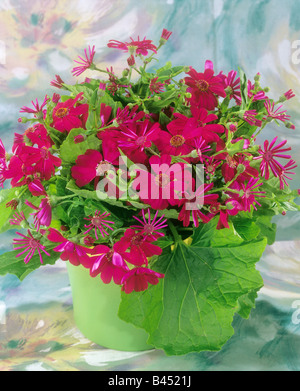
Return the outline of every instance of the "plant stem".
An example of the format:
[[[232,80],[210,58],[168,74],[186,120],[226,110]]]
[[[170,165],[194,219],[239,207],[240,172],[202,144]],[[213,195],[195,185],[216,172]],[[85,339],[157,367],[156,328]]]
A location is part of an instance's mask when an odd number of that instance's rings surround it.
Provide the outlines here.
[[[180,235],[178,233],[174,225],[171,221],[170,219],[168,222],[168,225],[172,234],[174,238],[175,244],[181,241],[182,241],[182,239]]]

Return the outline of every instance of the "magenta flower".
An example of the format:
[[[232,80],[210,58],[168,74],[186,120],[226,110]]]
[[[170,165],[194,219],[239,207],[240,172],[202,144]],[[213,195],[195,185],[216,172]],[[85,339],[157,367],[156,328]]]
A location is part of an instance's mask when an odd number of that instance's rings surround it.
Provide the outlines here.
[[[49,233],[47,237],[49,241],[57,243],[61,243],[52,250],[61,253],[60,258],[64,261],[70,260],[68,261],[75,266],[89,262],[89,258],[87,254],[91,251],[83,246],[82,246],[72,242],[68,240],[61,235],[59,231],[53,228],[49,228]]]
[[[124,259],[117,249],[115,244],[113,248],[110,248],[104,245],[99,245],[94,247],[92,251],[93,256],[90,259],[90,275],[95,278],[99,273],[102,280],[105,284],[109,284],[113,280],[115,284],[120,285],[123,277],[129,270],[129,269]]]
[[[6,151],[2,141],[0,138],[0,186],[3,188],[5,180],[7,179],[7,174],[6,176],[7,168],[6,155]]]
[[[247,112],[246,110],[243,116],[243,119],[247,122],[252,126],[256,126],[261,127],[263,122],[256,118],[257,114],[258,114],[256,110],[248,110]]]
[[[205,155],[206,152],[211,151],[211,148],[208,144],[207,146],[206,139],[205,141],[201,135],[200,137],[196,137],[193,141],[193,145],[196,152],[201,163],[203,163],[203,160],[209,156]]]
[[[287,144],[287,140],[280,142],[276,147],[275,144],[278,138],[276,136],[270,144],[267,139],[264,143],[264,150],[261,146],[258,151],[260,156],[254,158],[254,160],[262,160],[260,167],[261,171],[261,175],[265,177],[268,180],[270,176],[270,169],[275,177],[277,177],[281,174],[283,167],[275,158],[291,159],[291,155],[285,155],[284,152],[290,151],[292,148],[282,148]]]
[[[158,122],[154,124],[147,120],[141,122],[136,122],[132,124],[127,129],[120,132],[120,138],[117,142],[120,148],[130,155],[140,152],[144,152],[145,148],[151,147],[152,141],[156,138],[158,133],[160,129],[160,126]],[[147,156],[145,154],[145,158],[142,160],[146,160]]]
[[[50,82],[51,87],[52,86],[60,89],[64,87],[63,86],[64,82],[59,75],[55,75],[55,79]]]
[[[58,103],[54,109],[52,114],[53,122],[51,125],[53,127],[57,130],[61,132],[68,132],[75,128],[84,128],[87,120],[89,109],[89,105],[78,103],[82,98],[83,93],[79,93],[74,99],[68,99],[67,101]]]
[[[164,83],[158,81],[158,77],[151,79],[150,83],[149,88],[152,94],[156,93],[157,94],[158,94],[164,91]]]
[[[9,223],[12,225],[16,225],[20,226],[22,222],[26,220],[25,216],[23,211],[22,210],[19,214],[17,213],[14,214],[12,219],[9,220]]]
[[[107,46],[110,48],[114,48],[128,52],[128,51],[132,54],[139,55],[139,54],[144,56],[148,55],[148,51],[150,50],[154,52],[155,53],[157,53],[157,48],[152,42],[152,40],[146,40],[146,36],[142,41],[138,36],[138,41],[134,41],[130,36],[131,42],[123,42],[125,43],[115,40],[110,40]]]
[[[228,76],[223,75],[222,73],[218,75],[223,79],[224,87],[225,91],[231,99],[235,99],[237,105],[241,105],[241,100],[240,81],[240,77],[236,78],[238,72],[233,70],[229,72]]]
[[[87,70],[87,69],[92,68],[93,68],[93,61],[95,53],[95,47],[94,45],[91,49],[90,45],[87,52],[87,49],[84,50],[85,56],[85,58],[83,58],[79,56],[78,57],[80,61],[75,61],[79,66],[73,68],[72,72],[73,76],[79,76]]]
[[[287,99],[285,100],[289,100],[295,97],[295,95],[292,89],[288,90],[284,95],[284,97]]]
[[[113,121],[116,125],[117,126],[121,126],[123,125],[129,127],[133,124],[132,123],[136,122],[142,119],[145,115],[146,114],[142,111],[138,111],[139,107],[140,106],[136,105],[131,109],[127,106],[123,109],[119,108],[117,110],[115,119]]]
[[[34,109],[28,108],[30,107],[23,106],[20,111],[22,113],[27,113],[37,115],[43,112],[43,108],[46,106],[48,101],[49,101],[49,97],[46,95],[43,102],[40,107],[38,100],[36,98],[36,102],[35,104],[33,100],[32,102],[32,106],[33,104]]]
[[[108,224],[114,224],[114,222],[105,219],[111,215],[110,213],[106,212],[101,213],[100,211],[95,211],[95,212],[94,216],[89,216],[87,219],[86,217],[83,219],[90,221],[90,225],[84,225],[86,226],[84,227],[89,229],[83,233],[85,234],[89,233],[93,228],[94,230],[95,236],[98,241],[98,235],[97,230],[99,230],[104,239],[105,235],[109,235],[109,234],[104,227],[113,231],[113,228]]]
[[[151,168],[151,172],[136,169],[139,175],[133,182],[132,188],[138,192],[140,198],[144,203],[150,205],[155,210],[161,210],[165,209],[170,205],[176,205],[180,194],[185,190],[189,189],[193,182],[193,178],[189,170],[185,169],[184,165],[178,163],[171,165],[171,155],[162,155],[161,157],[153,156],[148,160]]]
[[[34,225],[37,231],[39,231],[41,226],[49,227],[51,223],[52,217],[52,211],[49,199],[46,197],[41,200],[39,207],[37,207],[27,200],[24,203],[33,209],[37,211],[36,212],[30,214],[33,216],[34,220]]]
[[[178,220],[183,222],[183,227],[189,227],[190,223],[191,216],[195,227],[199,227],[199,219],[204,223],[208,223],[209,219],[201,210],[202,206],[211,204],[216,202],[219,198],[218,194],[204,194],[213,188],[213,183],[209,184],[200,185],[193,194],[186,193],[182,199],[178,202],[178,207],[182,207],[178,217]]]
[[[231,195],[232,198],[237,200],[239,202],[242,207],[244,211],[250,212],[252,205],[255,210],[257,210],[256,205],[261,206],[257,200],[256,201],[256,197],[265,197],[265,192],[259,191],[256,189],[263,185],[263,183],[258,183],[260,179],[258,178],[251,178],[248,183],[242,183],[238,184],[238,182],[233,182],[235,183],[231,186],[241,191],[242,195],[234,194]]]
[[[274,120],[279,120],[283,122],[290,120],[291,117],[285,113],[287,113],[287,111],[285,110],[280,111],[283,106],[282,105],[275,110],[275,103],[270,101],[271,100],[267,100],[265,103],[265,107],[267,111],[267,116],[263,118],[265,119],[263,120],[269,120],[267,119]]]
[[[262,91],[262,90],[255,93],[254,94],[255,89],[255,85],[250,82],[252,81],[248,80],[248,96],[251,100],[253,102],[263,100],[265,100],[269,98],[266,96],[264,91]]]
[[[18,232],[16,232],[18,235],[22,237],[22,239],[13,239],[14,245],[18,245],[19,246],[14,248],[16,249],[14,250],[25,249],[20,253],[15,256],[18,257],[22,255],[27,252],[29,252],[28,253],[23,261],[27,264],[34,255],[36,251],[38,252],[41,264],[43,264],[43,261],[41,251],[47,255],[47,257],[51,255],[46,251],[46,247],[41,244],[41,242],[33,237],[32,233],[28,229],[28,236],[26,236]]]
[[[88,184],[98,177],[104,176],[107,171],[112,168],[111,164],[103,159],[101,153],[96,150],[88,149],[84,155],[79,155],[76,161],[76,164],[72,167],[71,172],[72,176],[75,180],[78,187],[82,187]]]
[[[29,144],[32,146],[37,145],[38,149],[44,147],[48,149],[52,147],[53,143],[44,125],[38,123],[26,129],[23,134],[15,134],[13,149],[13,152],[18,154],[18,148]]]
[[[161,35],[161,39],[162,39],[166,41],[168,41],[168,40],[170,37],[172,33],[172,32],[167,30],[167,29],[164,28]]]
[[[204,108],[208,110],[214,110],[214,108],[218,106],[218,100],[216,96],[226,97],[226,92],[225,94],[222,78],[214,75],[213,65],[211,61],[207,61],[205,65],[205,69],[204,73],[200,73],[196,72],[193,68],[187,73],[189,76],[185,78],[185,83],[188,87],[186,92],[190,92],[192,96],[190,100],[191,104],[195,105],[199,107]]]
[[[295,175],[295,173],[296,172],[290,171],[295,169],[298,167],[295,161],[294,160],[290,160],[281,170],[279,173],[280,185],[280,189],[283,190],[286,184],[288,186],[286,179],[292,180],[292,178],[288,175]]]
[[[164,216],[163,214],[158,220],[157,218],[158,214],[158,210],[152,220],[151,217],[151,211],[149,207],[147,211],[148,215],[148,219],[146,219],[144,208],[141,212],[142,216],[142,220],[135,216],[133,216],[134,219],[138,221],[141,225],[134,225],[130,227],[138,231],[142,234],[144,234],[154,240],[155,240],[160,237],[164,236],[164,234],[158,231],[168,226],[168,224],[166,224],[167,220],[168,219],[164,219],[163,220]]]
[[[164,274],[159,273],[147,268],[143,267],[137,267],[127,272],[122,279],[121,284],[123,285],[121,290],[128,294],[134,291],[139,292],[144,291],[148,289],[148,284],[157,285],[159,281],[159,278],[164,278]]]
[[[127,257],[127,261],[134,265],[139,266],[148,264],[147,258],[156,255],[161,255],[162,249],[158,246],[153,244],[153,238],[147,235],[137,232],[133,229],[129,228],[125,232],[123,237],[117,243],[117,248],[119,252]]]

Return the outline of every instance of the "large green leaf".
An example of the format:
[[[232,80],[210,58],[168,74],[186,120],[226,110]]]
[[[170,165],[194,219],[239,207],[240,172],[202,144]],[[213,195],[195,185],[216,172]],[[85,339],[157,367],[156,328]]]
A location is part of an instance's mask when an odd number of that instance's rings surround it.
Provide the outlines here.
[[[76,145],[74,141],[74,137],[81,134],[85,134],[83,129],[72,129],[68,135],[66,139],[62,144],[60,148],[60,156],[63,161],[67,163],[75,163],[79,155],[83,155],[88,149],[93,149],[98,150],[102,142],[94,135],[88,136],[85,141],[77,144]]]
[[[245,242],[233,229],[216,231],[216,221],[196,229],[192,244],[189,246],[183,242],[178,242],[173,251],[169,248],[163,255],[158,258],[152,267],[157,271],[165,274],[165,278],[161,280],[159,284],[139,293],[135,292],[129,295],[122,293],[122,300],[119,310],[120,318],[146,330],[149,334],[148,343],[160,349],[164,349],[168,355],[180,355],[192,352],[219,350],[234,333],[232,326],[233,317],[238,310],[243,305],[241,312],[244,316],[251,306],[251,292],[257,292],[263,285],[263,281],[255,266],[266,247],[266,239]]]
[[[6,252],[0,255],[0,275],[6,275],[7,273],[15,275],[22,281],[28,274],[42,266],[39,255],[37,252],[30,260],[26,265],[24,259],[25,255],[18,257],[15,256],[23,250],[14,250],[12,251]],[[43,265],[52,265],[60,258],[60,253],[47,249],[47,251],[50,255],[50,257],[43,253],[42,254],[43,261]]]

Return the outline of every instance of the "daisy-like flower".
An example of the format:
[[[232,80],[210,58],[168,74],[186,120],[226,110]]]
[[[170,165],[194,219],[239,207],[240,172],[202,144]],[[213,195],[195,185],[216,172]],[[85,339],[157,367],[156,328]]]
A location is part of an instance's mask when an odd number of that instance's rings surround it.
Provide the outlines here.
[[[167,220],[168,219],[164,219],[164,215],[157,219],[158,214],[158,210],[152,220],[151,215],[151,211],[148,207],[147,214],[148,212],[148,218],[146,218],[146,215],[144,210],[143,209],[141,213],[142,215],[142,220],[135,216],[133,216],[134,219],[138,221],[141,225],[134,225],[130,227],[138,231],[142,234],[146,234],[144,235],[149,236],[154,240],[155,240],[159,237],[165,236],[164,235],[164,234],[158,231],[168,226],[168,224],[166,224]]]
[[[53,249],[53,251],[61,253],[60,258],[64,261],[68,260],[72,265],[77,266],[81,264],[88,264],[89,260],[89,256],[90,250],[85,247],[72,242],[63,237],[63,235],[57,230],[53,228],[49,228],[49,233],[47,237],[49,241],[57,243],[61,243]]]
[[[218,74],[223,80],[225,91],[230,98],[231,99],[235,99],[237,105],[241,105],[241,100],[240,81],[240,77],[236,78],[237,76],[237,71],[230,71],[228,75],[228,76],[222,74]]]
[[[123,285],[121,290],[128,294],[134,291],[139,292],[144,291],[148,289],[148,284],[157,285],[160,278],[164,278],[164,274],[156,272],[148,268],[142,267],[137,267],[127,272],[122,279],[121,284]]]
[[[55,75],[55,79],[50,82],[51,87],[52,86],[60,89],[64,87],[63,86],[64,82],[59,75]]]
[[[292,180],[292,178],[288,175],[295,175],[295,172],[291,171],[298,167],[295,161],[294,160],[290,160],[282,169],[279,173],[280,185],[280,189],[283,190],[286,184],[288,186],[287,180],[285,179]]]
[[[108,44],[106,45],[110,48],[115,48],[134,55],[139,55],[147,56],[149,50],[154,51],[152,52],[157,53],[157,48],[152,42],[152,40],[147,40],[145,36],[143,40],[141,40],[138,36],[138,40],[134,40],[130,36],[131,42],[123,42],[125,43],[115,40],[110,40]]]
[[[19,214],[17,213],[14,214],[12,219],[9,220],[9,223],[12,225],[16,225],[20,226],[22,222],[26,220],[26,218],[23,211],[22,210]]]
[[[40,252],[42,252],[48,256],[50,256],[50,254],[46,251],[46,247],[42,245],[40,241],[39,240],[34,238],[29,229],[28,232],[28,236],[26,236],[18,232],[15,233],[22,237],[20,238],[22,239],[13,239],[13,243],[19,247],[15,247],[15,250],[24,249],[21,253],[17,254],[16,257],[18,257],[28,252],[28,253],[23,261],[27,264],[31,259],[34,255],[36,251],[38,252],[41,264],[43,264],[42,253]]]
[[[264,184],[261,182],[259,183],[260,179],[258,178],[251,178],[248,183],[242,183],[234,182],[233,187],[238,190],[240,190],[241,195],[235,194],[231,194],[232,198],[237,200],[242,206],[243,210],[246,211],[250,212],[252,205],[255,210],[257,210],[256,205],[261,206],[261,204],[255,199],[258,197],[265,197],[265,192],[260,191],[256,188],[258,188]]]
[[[40,105],[38,101],[38,99],[36,99],[36,103],[33,101],[31,102],[34,108],[34,109],[24,106],[21,108],[20,113],[27,113],[37,115],[41,115],[41,114],[43,111],[43,109],[47,104],[50,98],[46,95],[42,104]]]
[[[225,98],[226,94],[224,90],[224,85],[221,77],[215,76],[214,75],[213,65],[211,61],[207,61],[205,65],[205,69],[204,73],[198,73],[196,70],[192,69],[187,73],[189,76],[185,78],[185,83],[188,87],[186,91],[191,93],[192,95],[190,102],[196,106],[204,108],[208,110],[213,110],[218,105],[218,101],[217,96]]]
[[[105,219],[111,215],[110,213],[106,212],[101,213],[101,211],[95,211],[95,214],[92,216],[86,217],[83,219],[90,221],[90,225],[85,225],[85,228],[89,228],[84,232],[84,234],[88,234],[93,228],[94,230],[95,236],[98,241],[98,235],[97,230],[99,230],[100,234],[104,239],[105,235],[109,236],[109,234],[105,228],[109,229],[113,231],[113,228],[108,224],[115,224],[112,221]]]
[[[158,94],[164,91],[164,83],[158,81],[158,77],[151,79],[150,83],[149,88],[152,94],[154,93]]]
[[[113,280],[115,284],[120,285],[123,277],[129,270],[129,269],[122,255],[118,251],[116,243],[113,248],[103,245],[96,245],[92,251],[92,255],[89,260],[90,276],[95,277],[100,274],[100,278],[105,284],[109,284]]]
[[[202,136],[198,137],[197,137],[193,140],[193,144],[195,148],[196,152],[201,163],[203,163],[204,158],[208,158],[209,157],[205,155],[206,152],[211,151],[211,148],[206,142]]]
[[[260,165],[261,175],[265,177],[267,181],[270,177],[270,169],[275,177],[279,176],[284,168],[281,163],[278,162],[275,158],[291,159],[291,155],[285,155],[284,152],[290,151],[292,147],[286,148],[282,148],[286,145],[287,141],[286,139],[275,146],[276,140],[277,142],[278,137],[275,137],[271,143],[267,139],[264,143],[264,150],[261,146],[258,151],[260,156],[254,157],[254,160],[262,160]]]
[[[283,122],[288,121],[289,121],[291,117],[285,113],[287,113],[287,111],[285,110],[280,111],[283,106],[282,105],[276,109],[275,108],[275,103],[270,101],[271,100],[267,100],[264,105],[267,111],[267,116],[263,118],[265,119],[263,120],[270,120],[268,121],[275,120],[279,120]]]
[[[88,52],[86,48],[84,51],[85,55],[85,58],[78,56],[79,60],[80,61],[74,60],[79,66],[73,68],[72,72],[73,76],[79,76],[83,73],[88,69],[93,69],[94,67],[93,61],[95,53],[95,46],[92,47],[92,49],[89,45],[88,50]]]
[[[258,114],[256,110],[249,110],[244,112],[243,119],[247,122],[252,126],[258,126],[258,127],[262,126],[262,121],[261,121],[256,118],[257,114]]]
[[[284,96],[286,100],[289,100],[295,97],[295,95],[292,89],[288,90],[284,95]]]
[[[167,30],[167,29],[164,28],[161,35],[161,40],[165,41],[169,41],[168,40],[170,37],[172,33],[172,32]]]

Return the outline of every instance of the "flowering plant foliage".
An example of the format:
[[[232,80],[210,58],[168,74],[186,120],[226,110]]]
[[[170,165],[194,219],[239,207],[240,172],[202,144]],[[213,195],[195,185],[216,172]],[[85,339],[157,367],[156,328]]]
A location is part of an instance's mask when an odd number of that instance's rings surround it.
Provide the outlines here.
[[[121,42],[112,39],[107,46],[125,53],[127,64],[121,75],[116,75],[113,68],[99,69],[95,63],[96,47],[89,47],[76,63],[72,72],[77,78],[88,69],[99,73],[100,78],[88,78],[73,85],[66,85],[59,75],[50,84],[58,90],[51,97],[46,95],[42,104],[34,100],[31,107],[24,106],[20,111],[29,115],[18,120],[27,126],[23,134],[16,134],[11,154],[0,143],[0,181],[1,185],[0,232],[18,228],[17,237],[13,241],[15,249],[0,256],[0,274],[12,273],[22,279],[41,265],[54,264],[59,258],[76,266],[81,265],[88,270],[91,276],[106,284],[111,282],[120,286],[122,298],[119,310],[120,318],[146,330],[149,334],[149,343],[171,354],[184,354],[192,351],[219,350],[233,334],[231,323],[235,313],[248,317],[263,282],[255,266],[267,245],[275,241],[276,227],[272,222],[273,216],[299,210],[297,203],[298,191],[291,190],[288,183],[297,167],[286,141],[275,137],[262,143],[257,142],[260,133],[271,121],[296,129],[282,104],[295,96],[290,89],[276,101],[268,96],[270,90],[262,87],[260,74],[250,81],[241,69],[227,73],[216,71],[212,62],[208,60],[198,71],[189,66],[173,66],[168,62],[162,67],[153,66],[150,71],[146,69],[172,34],[164,29],[157,46],[147,38]]]

